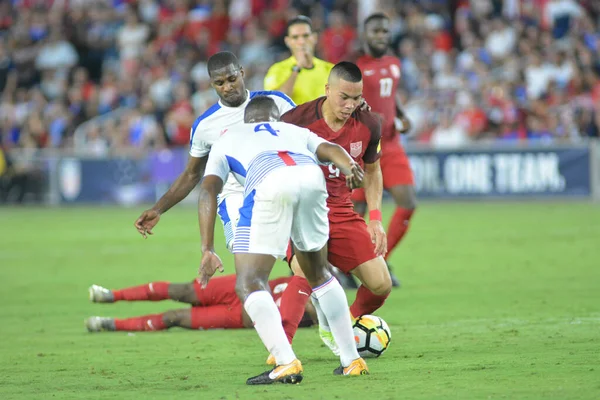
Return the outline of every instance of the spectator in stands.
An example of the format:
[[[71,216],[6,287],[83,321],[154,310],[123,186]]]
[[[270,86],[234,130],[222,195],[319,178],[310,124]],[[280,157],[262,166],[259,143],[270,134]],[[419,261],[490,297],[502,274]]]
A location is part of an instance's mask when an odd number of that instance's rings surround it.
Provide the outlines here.
[[[35,60],[35,67],[41,71],[52,71],[65,78],[70,69],[76,65],[79,57],[73,45],[65,39],[64,35],[58,30],[52,30],[43,44]]]
[[[340,11],[334,11],[329,14],[329,27],[322,33],[319,43],[324,59],[334,64],[344,60],[352,50],[357,35],[354,27],[346,22],[346,16]]]
[[[445,0],[430,2],[381,0],[376,2],[298,0],[240,1],[140,0],[136,1],[74,0],[66,1],[0,1],[0,143],[13,148],[26,142],[37,147],[79,147],[88,140],[101,149],[107,143],[109,152],[125,148],[150,148],[156,145],[186,146],[189,129],[183,127],[216,100],[207,83],[205,61],[211,53],[230,48],[244,61],[247,84],[254,90],[261,89],[268,66],[286,56],[286,22],[304,12],[312,18],[312,33],[322,33],[314,57],[335,62],[351,50],[355,26],[361,26],[355,16],[381,9],[391,16],[394,48],[402,60],[402,93],[406,100],[406,113],[416,122],[408,139],[425,142],[442,134],[431,135],[441,122],[443,131],[458,124],[467,131],[468,140],[527,140],[532,138],[571,141],[598,134],[600,96],[600,25],[600,7],[597,1],[553,0],[522,0],[514,2],[489,0],[452,2]],[[442,119],[437,114],[445,108],[452,110]],[[464,105],[469,97],[477,109]],[[181,101],[184,91],[191,98]],[[153,136],[157,131],[163,142]]]
[[[441,115],[441,119],[439,124],[433,132],[431,136],[431,143],[435,148],[444,149],[453,149],[462,147],[470,141],[467,130],[459,123],[453,122],[454,118],[452,114],[451,110],[444,110]]]
[[[31,195],[32,199],[37,202],[41,202],[44,182],[43,174],[39,168],[35,166],[31,158],[27,157],[21,157],[17,160],[13,159],[12,154],[0,145],[0,203],[14,202],[21,204],[27,200],[27,194]]]
[[[141,56],[146,42],[150,36],[150,30],[147,25],[141,23],[135,10],[127,10],[125,25],[117,32],[117,39],[122,72],[126,76],[133,76],[137,73],[139,59]]]

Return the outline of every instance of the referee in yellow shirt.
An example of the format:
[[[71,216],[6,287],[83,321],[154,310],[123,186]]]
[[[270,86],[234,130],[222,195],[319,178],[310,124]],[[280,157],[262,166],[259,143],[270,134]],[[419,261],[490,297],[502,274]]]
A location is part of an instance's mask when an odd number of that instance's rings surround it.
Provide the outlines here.
[[[325,94],[325,85],[333,64],[314,57],[314,53],[318,35],[312,31],[312,22],[308,17],[298,16],[288,22],[285,40],[285,44],[291,52],[292,56],[271,66],[265,76],[264,85],[264,90],[278,90],[288,95],[298,105],[315,99]]]

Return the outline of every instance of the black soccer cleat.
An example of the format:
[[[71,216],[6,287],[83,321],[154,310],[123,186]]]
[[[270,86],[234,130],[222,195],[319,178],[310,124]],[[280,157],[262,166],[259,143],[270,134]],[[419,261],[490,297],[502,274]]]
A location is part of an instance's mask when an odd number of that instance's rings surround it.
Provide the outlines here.
[[[292,363],[285,365],[277,366],[273,369],[265,372],[257,376],[247,379],[246,384],[249,385],[264,385],[276,383],[293,384],[297,384],[301,382],[303,378],[303,367],[299,360],[295,359]]]

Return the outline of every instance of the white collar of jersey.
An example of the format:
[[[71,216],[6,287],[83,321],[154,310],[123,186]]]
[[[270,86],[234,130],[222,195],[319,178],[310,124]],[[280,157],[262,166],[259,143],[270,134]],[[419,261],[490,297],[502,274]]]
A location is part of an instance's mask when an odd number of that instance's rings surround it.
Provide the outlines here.
[[[239,106],[235,107],[231,107],[224,104],[223,104],[221,100],[219,99],[218,103],[220,107],[227,109],[232,109],[245,108],[245,107],[248,103],[250,100],[250,92],[247,88],[246,92],[247,96],[245,101]]]

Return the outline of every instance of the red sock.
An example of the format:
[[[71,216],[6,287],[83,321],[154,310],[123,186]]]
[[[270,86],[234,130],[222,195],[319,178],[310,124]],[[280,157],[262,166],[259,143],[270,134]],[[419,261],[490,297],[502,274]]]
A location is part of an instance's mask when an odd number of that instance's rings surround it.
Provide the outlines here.
[[[125,319],[115,319],[115,327],[117,331],[151,331],[162,330],[167,329],[163,321],[163,314],[152,314],[143,316]]]
[[[398,207],[395,212],[389,224],[387,234],[387,239],[388,241],[386,259],[401,240],[407,231],[409,227],[409,222],[414,212],[414,209],[405,209]]]
[[[118,301],[122,300],[129,301],[137,301],[142,300],[157,301],[169,299],[168,290],[170,282],[153,282],[151,283],[139,286],[131,287],[119,290],[113,290],[114,301]]]
[[[353,303],[350,308],[350,312],[353,317],[357,317],[363,315],[371,314],[382,306],[389,295],[380,296],[373,293],[363,285],[358,288],[355,301]]]
[[[304,314],[305,307],[310,298],[312,291],[311,287],[305,278],[297,276],[293,276],[281,297],[280,312],[282,319],[282,324],[289,342],[291,343]]]

